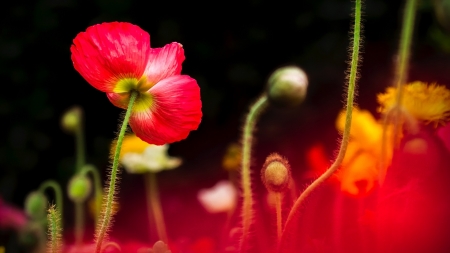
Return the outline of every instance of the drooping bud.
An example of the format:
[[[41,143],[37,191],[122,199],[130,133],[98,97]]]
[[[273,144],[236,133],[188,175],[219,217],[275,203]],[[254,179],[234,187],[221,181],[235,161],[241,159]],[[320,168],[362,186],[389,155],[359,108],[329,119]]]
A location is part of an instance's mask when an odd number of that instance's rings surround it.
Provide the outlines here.
[[[47,207],[48,200],[44,194],[38,191],[34,191],[30,193],[29,193],[25,200],[25,211],[27,215],[33,219],[41,219],[46,217]]]
[[[76,176],[72,177],[68,184],[68,195],[71,200],[76,203],[83,203],[89,196],[91,192],[92,188],[92,184],[89,178],[83,175],[74,175]]]
[[[275,152],[267,157],[262,169],[261,173],[261,177],[264,184],[266,188],[270,191],[277,192],[281,192],[285,190],[289,185],[291,175],[290,174],[290,166],[287,160]]]
[[[275,104],[279,105],[292,107],[300,104],[304,101],[306,96],[308,83],[308,79],[306,73],[301,69],[295,66],[287,66],[278,69],[274,71],[268,80],[268,96],[270,101]]]
[[[64,130],[70,133],[74,133],[80,126],[82,123],[82,111],[80,107],[76,106],[75,106],[65,112],[61,120],[61,125]]]

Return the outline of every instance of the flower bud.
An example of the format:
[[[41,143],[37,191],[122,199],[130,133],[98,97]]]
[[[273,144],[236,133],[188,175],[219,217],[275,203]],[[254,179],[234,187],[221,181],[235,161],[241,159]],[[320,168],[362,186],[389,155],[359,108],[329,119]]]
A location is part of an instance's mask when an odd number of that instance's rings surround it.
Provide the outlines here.
[[[68,195],[71,200],[76,203],[83,203],[89,196],[91,192],[92,186],[91,182],[88,177],[87,177],[83,175],[76,175],[70,179],[68,186]]]
[[[72,108],[65,112],[61,120],[61,125],[64,130],[70,133],[75,133],[76,129],[80,127],[82,119],[82,111],[80,107],[76,106],[72,107]]]
[[[272,73],[268,80],[268,96],[270,101],[275,104],[285,106],[291,107],[296,106],[300,104],[304,101],[306,96],[308,83],[308,79],[306,73],[301,69],[295,66],[287,66],[278,69]]]
[[[42,193],[38,191],[34,191],[30,193],[29,193],[25,200],[25,211],[27,215],[33,219],[41,219],[46,217],[47,205],[48,201],[45,195]]]
[[[261,173],[261,177],[264,184],[266,188],[270,191],[277,192],[281,192],[285,190],[289,186],[290,178],[290,167],[288,161],[277,153],[273,153],[267,157],[262,169]]]

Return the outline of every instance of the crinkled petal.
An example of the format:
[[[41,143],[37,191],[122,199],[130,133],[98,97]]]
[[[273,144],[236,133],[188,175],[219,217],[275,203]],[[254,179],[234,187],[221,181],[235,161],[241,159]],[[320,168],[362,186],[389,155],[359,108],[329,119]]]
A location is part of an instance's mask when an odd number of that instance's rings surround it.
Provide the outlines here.
[[[144,111],[140,110],[132,114],[130,120],[130,125],[133,131],[139,138],[151,144],[162,145],[167,143],[171,143],[185,139],[188,135],[190,131],[198,129],[202,116],[200,94],[200,89],[195,79],[185,75],[180,75],[167,78],[158,83],[148,91],[153,98],[153,103],[148,107],[149,109]]]
[[[120,79],[126,79],[139,80],[142,76],[146,68],[150,52],[150,38],[149,34],[137,26],[129,23],[121,22],[112,22],[94,25],[90,27],[84,32],[79,33],[73,41],[73,44],[70,49],[72,54],[71,58],[75,68],[86,80],[90,84],[97,89],[104,92],[113,92],[115,86]]]
[[[181,73],[182,63],[185,59],[184,50],[181,44],[176,42],[168,44],[161,48],[153,48],[151,49],[147,67],[145,71],[149,88],[164,79],[171,76],[178,75]]]

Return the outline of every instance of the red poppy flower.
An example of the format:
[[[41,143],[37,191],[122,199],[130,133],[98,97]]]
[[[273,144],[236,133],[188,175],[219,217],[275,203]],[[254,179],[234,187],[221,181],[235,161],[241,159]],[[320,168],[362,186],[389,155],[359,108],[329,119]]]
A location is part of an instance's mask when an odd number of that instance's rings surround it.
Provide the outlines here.
[[[160,145],[181,140],[187,137],[190,131],[197,129],[202,117],[200,94],[200,90],[196,80],[186,75],[181,75],[181,65],[185,58],[182,45],[175,42],[168,44],[161,48],[150,48],[150,35],[139,27],[130,23],[120,22],[112,22],[94,25],[76,36],[71,47],[72,59],[75,69],[95,88],[106,93],[108,98],[115,106],[126,109],[132,91],[139,92],[133,107],[129,123],[134,133],[143,140],[152,144]]]

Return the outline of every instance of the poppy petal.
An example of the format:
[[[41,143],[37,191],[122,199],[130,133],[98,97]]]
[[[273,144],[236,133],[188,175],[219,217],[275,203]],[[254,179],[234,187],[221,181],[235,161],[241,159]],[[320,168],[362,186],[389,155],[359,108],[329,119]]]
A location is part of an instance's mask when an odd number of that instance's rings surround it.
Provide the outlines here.
[[[150,50],[150,35],[146,32],[137,26],[129,23],[121,22],[113,22],[94,25],[90,27],[84,32],[79,33],[74,40],[70,49],[72,54],[71,58],[75,68],[86,80],[90,84],[97,89],[104,92],[113,92],[116,84],[120,80],[130,80],[137,82],[142,77],[148,61]]]
[[[181,65],[185,58],[184,54],[184,50],[181,44],[176,42],[168,44],[161,48],[153,48],[151,49],[147,67],[146,66],[145,74],[149,88],[165,78],[175,75],[180,75],[182,66]]]
[[[134,133],[143,140],[151,144],[162,145],[168,143],[172,143],[186,138],[190,131],[197,129],[202,117],[200,94],[200,89],[195,79],[185,75],[178,75],[169,77],[159,82],[148,91],[152,98],[152,102],[148,104],[148,110],[142,110],[134,111],[130,119],[130,125]],[[139,107],[143,108],[142,101]]]

